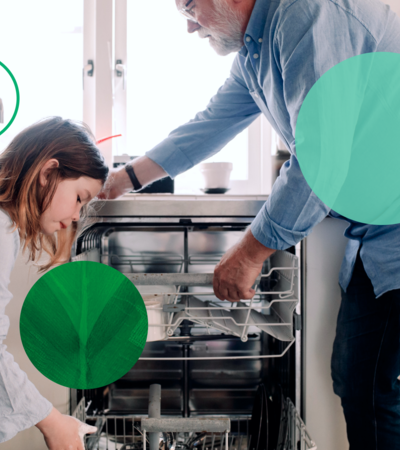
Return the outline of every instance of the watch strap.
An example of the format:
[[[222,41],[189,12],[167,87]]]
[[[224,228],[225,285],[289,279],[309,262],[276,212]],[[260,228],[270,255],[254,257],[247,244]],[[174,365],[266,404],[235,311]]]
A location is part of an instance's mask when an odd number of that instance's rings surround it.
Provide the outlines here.
[[[134,170],[131,164],[126,164],[125,167],[125,169],[132,183],[134,191],[138,191],[143,187],[138,180],[134,172]]]

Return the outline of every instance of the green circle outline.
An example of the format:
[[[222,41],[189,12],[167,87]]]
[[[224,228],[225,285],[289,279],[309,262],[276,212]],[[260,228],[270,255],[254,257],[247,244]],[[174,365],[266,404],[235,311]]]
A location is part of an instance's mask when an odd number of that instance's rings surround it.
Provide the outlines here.
[[[17,99],[15,109],[13,115],[7,125],[1,130],[0,131],[0,135],[4,133],[11,125],[15,119],[16,116],[18,112],[20,101],[20,95],[18,85],[16,80],[14,76],[7,66],[0,61],[0,66],[4,68],[11,78],[13,82],[16,91],[16,95]]]

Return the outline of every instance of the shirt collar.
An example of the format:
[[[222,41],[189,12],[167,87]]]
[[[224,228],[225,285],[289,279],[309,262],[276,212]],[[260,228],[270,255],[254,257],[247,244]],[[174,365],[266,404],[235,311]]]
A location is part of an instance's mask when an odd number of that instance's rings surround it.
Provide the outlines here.
[[[255,42],[259,43],[259,39],[263,37],[266,23],[271,2],[271,0],[257,0],[255,4],[248,24],[246,30],[244,38],[245,45],[249,42],[245,41],[248,36]]]

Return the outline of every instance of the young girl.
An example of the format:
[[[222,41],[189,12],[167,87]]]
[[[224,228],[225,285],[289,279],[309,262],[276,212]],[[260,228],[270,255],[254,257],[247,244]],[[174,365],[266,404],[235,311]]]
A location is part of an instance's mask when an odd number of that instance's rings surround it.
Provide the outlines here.
[[[11,273],[22,242],[24,250],[28,250],[30,261],[37,260],[43,250],[49,254],[51,260],[40,269],[45,270],[57,264],[69,261],[71,247],[77,231],[77,222],[86,206],[100,191],[108,175],[108,169],[97,147],[93,136],[87,127],[58,117],[43,120],[22,131],[0,155],[0,443],[9,440],[19,432],[34,425],[43,433],[46,444],[50,450],[83,450],[82,432],[88,432],[82,423],[73,417],[61,414],[47,399],[42,396],[20,368],[2,342],[6,337],[10,323],[4,309],[13,296],[8,290]],[[89,427],[92,433],[95,427]]]

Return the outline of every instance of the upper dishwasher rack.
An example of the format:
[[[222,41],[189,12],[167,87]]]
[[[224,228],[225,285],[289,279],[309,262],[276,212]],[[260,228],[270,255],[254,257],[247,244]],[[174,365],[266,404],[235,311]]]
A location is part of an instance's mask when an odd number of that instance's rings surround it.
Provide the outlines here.
[[[219,301],[215,296],[212,289],[213,273],[124,273],[140,290],[140,286],[148,286],[146,293],[152,293],[149,289],[152,285],[157,287],[153,294],[169,300],[159,309],[164,312],[165,322],[156,324],[150,322],[148,326],[165,327],[168,340],[177,340],[176,334],[183,321],[191,323],[191,332],[193,336],[199,335],[207,335],[234,336],[240,339],[243,343],[248,341],[250,334],[265,332],[279,340],[287,343],[284,349],[278,354],[257,355],[259,359],[283,356],[293,344],[295,340],[293,328],[295,310],[299,300],[298,291],[299,273],[298,258],[292,254],[284,251],[277,251],[269,258],[266,272],[259,276],[256,281],[256,295],[250,300],[243,300],[237,303],[232,303],[225,301]],[[72,260],[90,260],[99,261],[99,254],[97,249],[91,249],[80,254]],[[240,355],[224,356],[215,356],[215,359],[253,359],[254,355]],[[200,352],[192,352],[197,354],[188,359],[211,359],[210,356],[204,355]],[[170,290],[165,292],[159,290],[163,286],[176,286],[176,293],[172,294]],[[183,357],[171,359],[186,359]],[[108,256],[113,259],[113,254]]]
[[[298,279],[298,272],[297,257],[287,252],[277,252],[270,258],[271,268],[268,273],[260,275],[256,281],[256,295],[250,300],[243,300],[237,303],[222,302],[218,300],[207,300],[214,295],[212,289],[206,289],[206,286],[212,286],[213,274],[201,273],[144,274],[132,273],[124,274],[137,286],[146,285],[173,285],[177,287],[178,293],[165,295],[174,297],[173,301],[169,301],[163,308],[163,311],[169,314],[169,321],[165,325],[168,336],[172,336],[183,320],[187,320],[207,328],[214,328],[228,334],[239,337],[245,343],[248,339],[247,335],[250,326],[254,326],[282,341],[290,341],[294,340],[293,331],[293,314],[298,301],[297,289]],[[193,292],[182,292],[183,287],[204,288],[199,291]],[[270,290],[262,289],[266,284],[270,285]],[[264,279],[270,283],[263,283]]]

